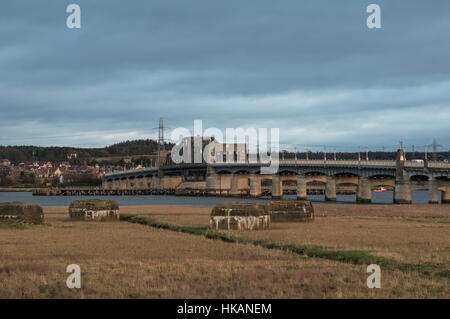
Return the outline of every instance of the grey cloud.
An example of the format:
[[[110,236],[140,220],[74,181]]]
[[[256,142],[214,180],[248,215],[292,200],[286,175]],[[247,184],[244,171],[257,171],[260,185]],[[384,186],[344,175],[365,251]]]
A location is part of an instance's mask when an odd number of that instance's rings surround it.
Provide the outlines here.
[[[435,135],[447,148],[450,135],[448,124],[450,109],[450,68],[448,35],[450,24],[447,18],[450,2],[434,1],[432,6],[422,1],[377,1],[382,7],[382,30],[368,30],[365,26],[365,3],[358,1],[302,1],[286,0],[277,2],[265,0],[231,1],[92,1],[82,0],[76,1],[82,8],[82,29],[76,31],[65,28],[65,1],[20,1],[0,3],[0,124],[1,144],[47,144],[102,145],[126,138],[149,136],[159,117],[163,116],[170,127],[191,126],[194,119],[204,119],[207,125],[220,127],[248,125],[280,127],[284,143],[301,144],[332,143],[336,145],[396,143],[400,138],[416,143],[431,140]],[[50,131],[56,138],[48,139]],[[309,133],[300,133],[304,127]]]

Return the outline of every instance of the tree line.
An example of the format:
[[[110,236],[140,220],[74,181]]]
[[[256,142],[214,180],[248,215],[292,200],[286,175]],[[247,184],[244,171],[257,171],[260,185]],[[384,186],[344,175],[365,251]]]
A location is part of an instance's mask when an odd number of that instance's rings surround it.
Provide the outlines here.
[[[156,141],[149,139],[143,139],[141,140],[129,140],[101,148],[87,148],[65,147],[52,147],[30,146],[26,145],[18,146],[0,146],[0,159],[7,159],[16,165],[22,163],[37,161],[61,162],[68,161],[68,154],[77,153],[77,162],[97,157],[120,156],[147,155],[156,153],[158,148],[158,144]],[[165,148],[169,149],[174,145],[170,143],[166,143]]]

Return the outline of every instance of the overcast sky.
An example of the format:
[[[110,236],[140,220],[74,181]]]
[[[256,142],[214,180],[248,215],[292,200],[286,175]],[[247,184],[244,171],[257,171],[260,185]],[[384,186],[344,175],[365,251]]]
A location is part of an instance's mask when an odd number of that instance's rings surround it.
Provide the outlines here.
[[[398,1],[200,0],[177,0],[107,1],[15,0],[0,2],[0,145],[32,144],[36,145],[103,146],[128,139],[154,138],[160,116],[170,128],[185,127],[192,129],[194,120],[202,119],[204,127],[279,127],[281,143],[303,148],[307,145],[326,145],[343,150],[355,150],[359,144],[375,149],[383,146],[395,148],[402,139],[408,148],[413,143],[418,151],[435,138],[448,151],[450,143],[450,1]],[[366,8],[371,2],[381,5],[381,29],[368,29]],[[71,2],[81,6],[81,29],[68,29],[66,7]]]

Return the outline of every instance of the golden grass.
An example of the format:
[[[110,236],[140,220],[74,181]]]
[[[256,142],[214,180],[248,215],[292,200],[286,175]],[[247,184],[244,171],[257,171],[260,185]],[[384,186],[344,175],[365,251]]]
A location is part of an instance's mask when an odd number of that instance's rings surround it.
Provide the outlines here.
[[[380,256],[391,257],[403,262],[420,263],[428,262],[450,264],[450,205],[361,205],[339,204],[315,204],[316,220],[312,223],[272,223],[270,230],[254,232],[234,232],[253,239],[264,239],[284,243],[293,243],[305,245],[322,245],[342,249],[354,249],[368,251]],[[138,214],[145,216],[149,215],[156,220],[178,225],[201,226],[209,226],[209,214],[211,209],[207,207],[190,207],[185,211],[174,206],[156,207],[148,206],[146,211],[142,206]],[[125,207],[126,212],[133,212],[133,207]]]
[[[204,237],[156,229],[146,226],[121,222],[100,223],[96,222],[69,222],[66,207],[45,208],[46,224],[39,226],[29,226],[24,229],[0,229],[0,298],[326,298],[392,298],[449,298],[448,280],[444,278],[430,279],[416,274],[397,271],[382,271],[382,289],[367,289],[365,266],[353,265],[321,259],[301,257],[275,250],[270,250],[250,245],[234,244],[205,239]],[[210,208],[171,206],[155,206],[129,207],[123,206],[120,212],[152,215],[154,219],[203,225],[208,223]],[[307,232],[303,227],[310,225],[318,232],[323,228],[338,229],[348,220],[368,227],[379,220],[354,220],[349,217],[320,218],[313,224],[279,224],[280,229],[274,229],[268,232],[240,232],[246,236],[262,236],[266,234],[275,241],[287,240],[281,235],[286,232],[291,240],[304,244],[304,236],[293,236],[296,232],[300,234]],[[82,289],[68,289],[65,284],[68,275],[64,270],[71,263],[80,264],[82,272]],[[343,243],[349,247],[357,245],[351,237],[342,237]],[[321,237],[310,230],[310,243]],[[394,229],[405,222],[387,221]],[[437,239],[433,238],[433,245],[443,246]],[[289,232],[282,227],[294,227]],[[422,224],[410,221],[411,226]],[[378,240],[382,242],[382,235]]]

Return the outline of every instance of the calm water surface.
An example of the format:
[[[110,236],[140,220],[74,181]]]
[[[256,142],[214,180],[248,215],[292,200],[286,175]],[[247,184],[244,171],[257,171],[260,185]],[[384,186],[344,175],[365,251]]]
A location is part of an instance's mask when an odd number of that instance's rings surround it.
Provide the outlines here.
[[[257,202],[262,203],[270,200],[270,198],[262,199],[235,198],[213,197],[198,197],[178,196],[156,195],[130,196],[32,196],[31,192],[0,192],[0,202],[4,202],[17,201],[35,203],[44,206],[68,206],[71,202],[75,200],[97,198],[115,200],[121,205],[149,205],[153,204],[160,205],[166,204],[171,205],[186,205],[213,206],[219,203],[238,201]],[[378,203],[380,204],[393,202],[393,191],[388,191],[384,193],[372,193],[372,203]],[[428,203],[428,191],[414,191],[412,198],[413,203],[418,204]],[[337,203],[350,203],[355,202],[356,195],[337,195]],[[325,202],[324,195],[308,195],[308,200],[315,202]],[[295,199],[295,196],[283,196],[288,199]]]

